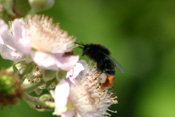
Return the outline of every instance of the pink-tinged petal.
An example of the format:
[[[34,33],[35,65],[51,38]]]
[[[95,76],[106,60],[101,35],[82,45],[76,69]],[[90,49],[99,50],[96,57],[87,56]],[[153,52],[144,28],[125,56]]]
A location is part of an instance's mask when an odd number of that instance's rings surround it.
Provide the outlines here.
[[[1,37],[0,38],[0,44],[4,44],[4,43]]]
[[[69,111],[61,113],[61,117],[74,117],[75,116],[75,112],[73,111]]]
[[[22,56],[23,58],[22,54],[16,52],[15,49],[12,48],[4,44],[4,43],[1,37],[0,38],[0,53],[2,57],[2,58],[10,60],[18,61],[22,60]]]
[[[69,56],[65,56],[65,57],[61,54],[56,54],[54,55],[57,62],[56,63],[58,67],[59,68],[63,70],[68,71],[72,69],[77,63],[79,60],[79,56],[75,56],[73,55]]]
[[[0,54],[2,51],[2,49],[4,45],[4,43],[1,37],[0,38]]]
[[[8,29],[8,25],[2,20],[0,20],[0,36],[2,39],[4,43],[5,44],[23,53],[28,54],[30,50],[30,49],[25,47],[21,47],[15,40],[15,39],[10,33]]]
[[[9,33],[8,26],[3,20],[0,20],[0,36],[5,44],[6,44],[13,47],[16,46],[16,43],[15,43],[13,38],[11,34]]]
[[[24,21],[21,19],[15,19],[12,23],[12,31],[14,36],[18,38],[16,39],[20,39],[26,37],[27,33],[26,34],[26,29]]]
[[[15,51],[11,49],[5,45],[3,45],[1,49],[2,49],[1,53],[0,53],[2,57],[2,58],[14,61],[21,61],[23,57],[23,55],[19,53],[18,53]]]
[[[80,60],[79,62],[83,65],[84,69],[82,74],[85,74],[86,72],[89,68],[89,67],[86,61],[84,60]]]
[[[22,46],[27,48],[31,48],[31,44],[30,40],[27,36],[27,30],[26,25],[23,20],[24,19],[15,19],[12,23],[12,31],[16,41]]]
[[[31,54],[31,56],[33,60],[38,66],[51,70],[58,70],[58,68],[56,64],[55,58],[51,56],[52,55],[39,51],[35,51],[37,52],[32,51]]]
[[[71,82],[74,82],[74,80],[80,73],[81,72],[84,70],[84,65],[83,64],[79,62],[79,63],[76,64],[74,68],[67,72],[66,78],[69,78]],[[85,62],[84,60],[83,62]],[[82,60],[81,59],[81,61],[82,61]]]
[[[55,98],[54,96],[56,106],[55,110],[55,114],[59,115],[65,111],[64,109],[65,109],[66,104],[67,104],[70,91],[70,83],[67,81],[63,79],[63,81],[62,79],[56,87],[55,90]]]

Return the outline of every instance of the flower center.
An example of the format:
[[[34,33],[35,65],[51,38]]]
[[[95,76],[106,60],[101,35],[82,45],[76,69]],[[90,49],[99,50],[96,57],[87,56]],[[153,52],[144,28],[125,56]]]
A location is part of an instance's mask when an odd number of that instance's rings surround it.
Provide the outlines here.
[[[58,25],[53,25],[52,20],[47,17],[42,16],[38,16],[36,15],[27,21],[27,30],[28,36],[32,44],[32,48],[38,50],[39,50],[50,53],[64,53],[72,50],[73,48],[73,42],[74,40],[70,39],[72,38],[68,36],[67,32],[64,31],[60,29]]]

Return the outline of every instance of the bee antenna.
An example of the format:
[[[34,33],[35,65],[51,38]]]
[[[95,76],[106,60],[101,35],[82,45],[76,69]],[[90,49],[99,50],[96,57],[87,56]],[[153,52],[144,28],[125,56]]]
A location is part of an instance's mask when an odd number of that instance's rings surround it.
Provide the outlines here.
[[[75,44],[78,44],[82,46],[84,46],[86,45],[79,41],[76,41]]]
[[[75,43],[75,45],[76,43],[78,48],[84,49],[85,44],[84,44],[81,42],[80,41],[76,41]]]

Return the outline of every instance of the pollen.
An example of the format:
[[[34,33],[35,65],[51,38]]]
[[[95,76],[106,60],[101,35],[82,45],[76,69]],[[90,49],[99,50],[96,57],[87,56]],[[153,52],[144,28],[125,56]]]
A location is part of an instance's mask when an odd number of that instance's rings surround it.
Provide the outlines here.
[[[75,109],[75,111],[77,114],[78,115],[87,117],[85,116],[101,116],[99,117],[107,116],[107,111],[111,111],[108,107],[113,104],[116,104],[117,102],[116,97],[113,97],[111,93],[107,90],[104,90],[99,83],[100,82],[98,78],[97,78],[99,74],[95,73],[95,71],[93,68],[91,71],[87,71],[86,75],[85,73],[81,80],[71,86],[70,96],[70,100]],[[115,112],[114,110],[113,112]]]
[[[50,53],[63,53],[68,52],[72,50],[74,46],[74,43],[75,39],[71,36],[69,36],[67,32],[60,29],[59,24],[53,24],[53,19],[43,15],[42,16],[38,15],[36,15],[30,18],[26,21],[27,26],[27,33],[28,37],[30,40],[32,44],[32,48],[35,50],[39,50]]]

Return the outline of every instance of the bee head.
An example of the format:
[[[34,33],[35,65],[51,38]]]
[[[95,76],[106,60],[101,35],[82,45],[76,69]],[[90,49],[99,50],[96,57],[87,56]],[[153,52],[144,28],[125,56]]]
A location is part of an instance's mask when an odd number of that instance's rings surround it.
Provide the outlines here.
[[[82,57],[83,56],[88,54],[90,49],[90,45],[86,44],[81,43],[83,42],[77,41],[74,43],[78,46],[76,47],[83,49]]]
[[[89,45],[84,45],[83,49],[83,53],[82,56],[87,55],[88,55],[88,54],[90,50],[91,49]]]

